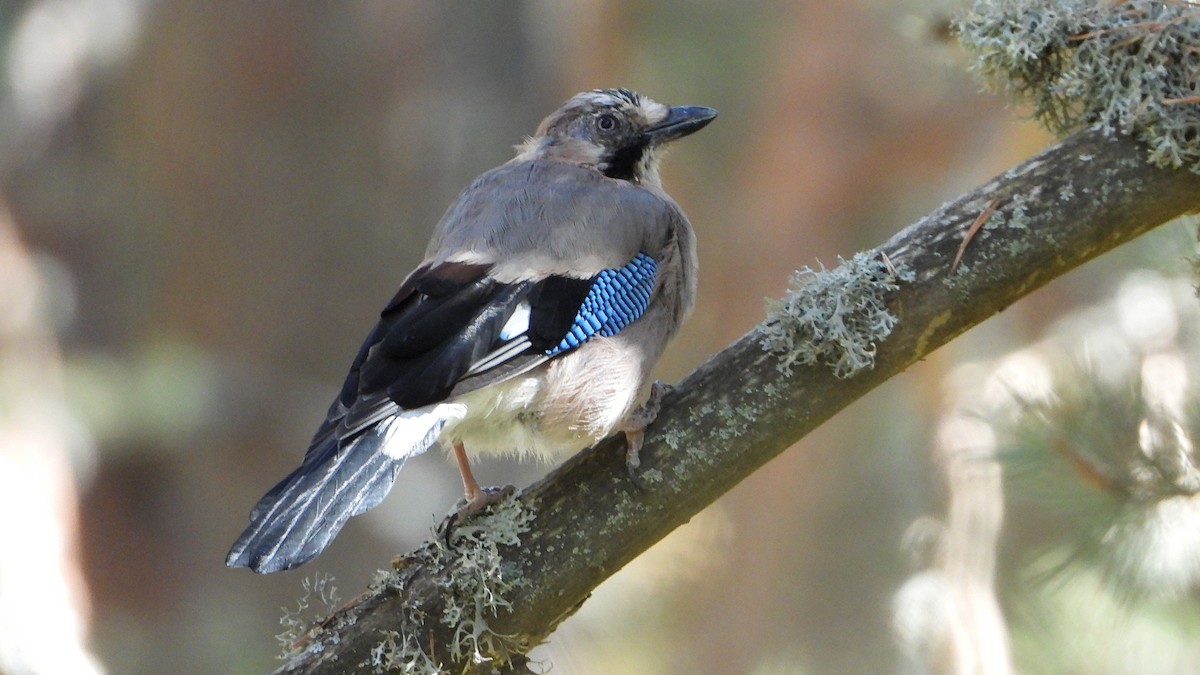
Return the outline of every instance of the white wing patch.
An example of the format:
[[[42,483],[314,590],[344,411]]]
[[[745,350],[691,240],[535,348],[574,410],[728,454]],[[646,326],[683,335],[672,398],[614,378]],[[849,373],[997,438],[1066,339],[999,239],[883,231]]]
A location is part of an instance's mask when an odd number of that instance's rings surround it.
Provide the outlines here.
[[[403,460],[420,453],[432,446],[448,422],[460,420],[466,413],[466,405],[451,403],[442,403],[402,412],[380,423],[384,426],[382,450],[392,459]]]
[[[528,332],[530,320],[530,304],[526,301],[520,302],[512,315],[502,328],[500,334],[501,339],[507,341],[523,335]]]

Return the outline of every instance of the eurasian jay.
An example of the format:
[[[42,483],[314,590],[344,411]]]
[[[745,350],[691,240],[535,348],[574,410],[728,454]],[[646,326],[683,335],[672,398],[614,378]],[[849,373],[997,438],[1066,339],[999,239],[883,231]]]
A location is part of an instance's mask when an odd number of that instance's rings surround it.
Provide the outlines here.
[[[350,517],[374,508],[386,496],[405,461],[438,443],[451,447],[467,492],[464,518],[494,502],[497,492],[480,488],[470,471],[466,451],[531,455],[551,460],[569,455],[618,431],[626,432],[629,462],[636,465],[643,429],[652,416],[636,402],[659,357],[693,305],[698,267],[692,226],[677,204],[661,188],[659,164],[664,144],[704,128],[718,113],[708,107],[669,107],[623,88],[579,93],[544,120],[511,161],[478,177],[451,205],[434,232],[423,262],[408,276],[361,347],[339,392],[299,467],[270,490],[251,511],[251,523],[228,552],[227,564],[266,573],[299,566],[322,552]]]

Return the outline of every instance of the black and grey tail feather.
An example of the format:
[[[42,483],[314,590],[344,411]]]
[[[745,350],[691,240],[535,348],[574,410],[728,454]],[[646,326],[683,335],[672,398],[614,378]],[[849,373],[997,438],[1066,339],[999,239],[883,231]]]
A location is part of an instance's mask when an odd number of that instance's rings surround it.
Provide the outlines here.
[[[421,453],[433,445],[446,421],[425,414],[414,419],[402,415],[382,422],[350,439],[339,440],[330,435],[307,455],[303,464],[270,490],[251,511],[251,523],[231,548],[225,563],[230,567],[245,566],[259,573],[269,573],[294,568],[316,557],[332,540],[349,519],[378,505],[390,490],[406,459]],[[391,447],[403,452],[384,451],[398,431],[407,437]]]

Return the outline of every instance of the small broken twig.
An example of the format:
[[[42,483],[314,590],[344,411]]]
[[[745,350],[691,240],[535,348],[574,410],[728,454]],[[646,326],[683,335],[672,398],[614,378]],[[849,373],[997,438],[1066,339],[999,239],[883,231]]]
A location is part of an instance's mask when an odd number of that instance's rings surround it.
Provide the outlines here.
[[[966,248],[996,209],[999,203],[999,198],[994,198],[988,202],[986,207],[972,223],[964,236],[963,240],[958,249],[950,269],[950,273],[954,273],[960,264]]]

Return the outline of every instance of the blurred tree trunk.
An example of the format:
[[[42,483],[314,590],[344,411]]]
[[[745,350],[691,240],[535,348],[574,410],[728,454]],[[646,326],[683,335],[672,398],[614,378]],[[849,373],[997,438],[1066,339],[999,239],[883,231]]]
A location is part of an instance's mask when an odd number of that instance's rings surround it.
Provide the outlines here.
[[[0,200],[0,515],[0,629],[0,673],[99,673],[103,671],[86,647],[91,604],[79,559],[78,495],[69,454],[79,446],[82,428],[73,421],[65,402],[57,340],[47,321],[46,290],[32,256],[22,243],[4,203]]]
[[[947,342],[1061,274],[1177,216],[1200,209],[1200,177],[1187,171],[1154,169],[1143,161],[1143,148],[1133,140],[1087,131],[1075,134],[1010,171],[939,209],[870,253],[881,269],[899,270],[899,289],[887,296],[888,308],[898,321],[890,336],[878,343],[874,368],[840,380],[827,365],[795,366],[785,375],[780,355],[763,350],[761,326],[721,352],[682,382],[646,435],[641,488],[626,478],[620,442],[611,439],[577,456],[520,495],[519,506],[531,520],[518,546],[500,545],[495,568],[516,572],[518,589],[500,600],[508,606],[486,619],[485,641],[476,629],[470,649],[464,649],[458,624],[443,619],[462,599],[454,578],[463,561],[433,543],[407,557],[391,580],[363,596],[311,634],[298,654],[278,672],[343,673],[347,664],[376,663],[416,651],[454,672],[480,664],[518,663],[584,601],[595,586],[784,449],[855,400]]]
[[[945,518],[938,522],[928,517],[915,522],[906,538],[927,560],[918,561],[922,566],[897,592],[893,605],[893,626],[905,658],[903,673],[1006,675],[1012,672],[1009,644],[1009,633],[994,590],[997,552],[1004,512],[1004,501],[1001,466],[993,453],[995,447],[980,439],[995,438],[985,423],[969,415],[957,415],[950,412],[938,431],[935,452],[949,495]]]

